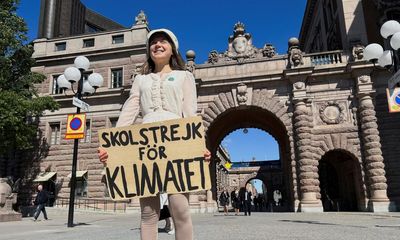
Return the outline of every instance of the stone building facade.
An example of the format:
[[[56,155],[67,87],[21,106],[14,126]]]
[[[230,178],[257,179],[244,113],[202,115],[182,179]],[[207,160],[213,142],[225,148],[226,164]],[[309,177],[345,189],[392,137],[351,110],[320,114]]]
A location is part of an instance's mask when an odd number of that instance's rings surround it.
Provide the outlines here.
[[[195,63],[195,54],[192,50],[186,53],[188,69],[195,75],[198,94],[198,113],[204,118],[208,147],[216,157],[222,139],[232,131],[242,128],[258,128],[268,132],[278,141],[280,153],[281,194],[286,197],[286,210],[308,212],[336,210],[369,211],[383,211],[396,210],[400,205],[400,179],[396,173],[400,166],[396,156],[395,139],[398,128],[398,117],[388,113],[385,92],[390,73],[374,69],[373,65],[365,62],[342,43],[343,50],[328,51],[324,49],[305,54],[304,49],[310,49],[308,38],[313,34],[306,34],[312,27],[309,16],[313,18],[311,5],[318,1],[308,1],[300,37],[303,42],[293,38],[289,40],[287,54],[277,55],[274,46],[267,43],[262,47],[258,48],[252,44],[252,34],[246,32],[244,24],[239,22],[235,25],[224,52],[211,51],[207,63]],[[40,123],[40,128],[49,146],[48,154],[40,163],[40,171],[50,173],[58,188],[57,197],[69,197],[69,174],[71,170],[72,142],[63,139],[66,127],[66,114],[75,112],[70,95],[66,96],[58,89],[55,80],[73,61],[76,56],[86,55],[92,63],[89,71],[100,73],[105,78],[105,86],[97,90],[97,94],[84,100],[91,105],[87,125],[89,136],[80,142],[78,170],[82,173],[81,197],[105,198],[102,167],[97,158],[97,130],[114,125],[122,106],[128,95],[132,78],[145,60],[145,41],[148,30],[147,21],[142,21],[140,16],[132,28],[77,36],[51,39],[39,39],[34,42],[37,65],[33,70],[45,74],[48,80],[39,86],[42,95],[51,95],[62,105],[58,112],[46,112]],[[211,163],[212,191],[190,194],[190,205],[194,212],[214,211],[218,187],[217,177],[219,160]],[[83,47],[86,39],[93,39],[94,46]],[[350,29],[341,31],[350,40]],[[57,44],[65,44],[65,50],[58,51]],[[360,14],[359,8],[349,10],[355,15]],[[237,183],[240,187],[250,179],[250,174],[247,180]],[[132,201],[132,208],[138,207],[137,201]],[[343,6],[351,2],[343,1]]]
[[[301,50],[310,53],[342,49],[349,54],[350,59],[357,61],[362,59],[364,47],[370,43],[378,43],[384,46],[388,47],[388,42],[383,39],[380,34],[380,28],[385,21],[392,20],[400,20],[400,1],[374,0],[353,0],[349,1],[339,0],[326,0],[324,1],[308,1],[300,33]],[[379,134],[382,146],[381,149],[386,171],[389,198],[396,202],[399,202],[400,192],[400,179],[397,173],[400,167],[397,155],[396,147],[392,144],[398,130],[396,123],[399,119],[397,115],[388,113],[386,91],[387,83],[383,80],[380,82],[374,78],[379,76],[379,69],[374,68],[372,71],[368,72],[372,79],[373,84],[370,96],[375,107],[374,110],[376,115]],[[391,76],[382,76],[387,80]]]
[[[124,29],[125,27],[99,14],[88,8],[78,0],[41,0],[40,14],[39,21],[38,38],[50,38],[74,36],[79,34],[90,33],[113,30]]]

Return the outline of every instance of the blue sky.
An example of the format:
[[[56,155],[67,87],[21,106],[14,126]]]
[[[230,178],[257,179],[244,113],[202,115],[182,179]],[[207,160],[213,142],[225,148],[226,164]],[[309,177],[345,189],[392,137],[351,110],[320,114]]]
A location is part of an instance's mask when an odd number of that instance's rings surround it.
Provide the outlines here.
[[[279,146],[276,140],[268,133],[262,130],[254,128],[247,128],[248,131],[245,135],[242,128],[232,132],[228,135],[222,140],[222,144],[227,150],[230,155],[232,162],[250,161],[254,158],[256,161],[271,160],[279,160]],[[262,184],[263,184],[261,180],[255,179],[253,183],[258,193],[262,193]]]
[[[240,1],[236,0],[174,0],[168,1],[154,0],[150,1],[120,0],[81,0],[87,7],[127,27],[131,27],[139,10],[144,10],[148,18],[151,29],[163,27],[171,29],[179,38],[182,56],[188,49],[193,49],[196,53],[196,63],[202,63],[207,60],[208,53],[215,48],[220,53],[227,49],[228,38],[232,33],[234,24],[239,21],[245,24],[247,32],[251,33],[253,37],[253,44],[260,49],[266,43],[272,43],[276,48],[278,53],[285,53],[287,49],[287,42],[290,37],[298,37],[307,0],[283,0],[277,1],[255,0]],[[21,0],[18,14],[26,20],[29,28],[29,40],[36,39],[40,7],[40,0]]]
[[[274,138],[268,133],[262,130],[254,128],[249,128],[247,134],[243,134],[243,129],[239,129],[233,132],[228,135],[222,140],[222,144],[227,150],[231,157],[231,162],[251,161],[254,157],[256,161],[265,160],[279,160],[279,148],[278,144]]]

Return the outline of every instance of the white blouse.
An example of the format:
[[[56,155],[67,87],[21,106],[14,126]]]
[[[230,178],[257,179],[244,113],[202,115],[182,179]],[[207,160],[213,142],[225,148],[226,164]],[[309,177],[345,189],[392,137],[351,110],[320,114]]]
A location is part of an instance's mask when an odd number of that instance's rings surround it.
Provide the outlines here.
[[[123,107],[116,126],[118,127],[127,126],[133,124],[140,111],[143,113],[143,123],[150,122],[173,119],[176,118],[188,117],[196,115],[197,107],[197,96],[194,76],[189,71],[174,70],[169,73],[165,74],[161,78],[158,74],[152,73],[144,75],[137,75],[135,78],[130,91],[130,95]]]

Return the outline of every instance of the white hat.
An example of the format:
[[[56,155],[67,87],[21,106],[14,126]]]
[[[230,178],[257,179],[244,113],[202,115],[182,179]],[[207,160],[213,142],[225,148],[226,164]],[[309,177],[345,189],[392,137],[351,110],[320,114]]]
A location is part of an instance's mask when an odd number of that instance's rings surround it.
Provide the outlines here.
[[[170,37],[170,38],[175,46],[176,50],[180,49],[179,48],[179,45],[178,40],[174,33],[171,31],[167,29],[161,28],[162,29],[157,29],[150,31],[147,35],[147,41],[146,45],[147,49],[147,53],[149,53],[149,41],[152,35],[154,35],[156,33],[163,33]]]

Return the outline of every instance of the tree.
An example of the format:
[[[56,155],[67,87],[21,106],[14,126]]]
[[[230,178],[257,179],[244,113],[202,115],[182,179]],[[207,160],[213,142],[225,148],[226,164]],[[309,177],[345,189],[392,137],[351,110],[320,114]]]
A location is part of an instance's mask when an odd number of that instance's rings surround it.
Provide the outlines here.
[[[20,0],[1,0],[0,5],[0,177],[13,176],[15,172],[14,168],[22,153],[33,149],[38,133],[38,120],[45,110],[53,111],[58,109],[58,105],[50,96],[39,96],[34,86],[44,81],[45,77],[41,74],[32,72],[31,68],[35,65],[35,61],[32,57],[33,51],[33,47],[32,43],[26,44],[27,38],[27,27],[23,19],[15,14]]]

